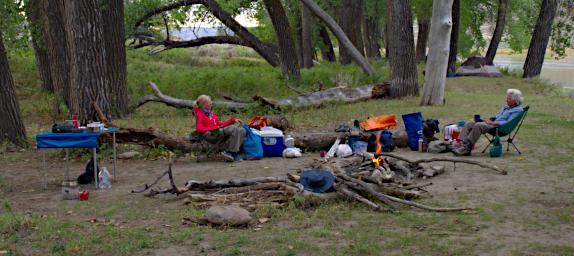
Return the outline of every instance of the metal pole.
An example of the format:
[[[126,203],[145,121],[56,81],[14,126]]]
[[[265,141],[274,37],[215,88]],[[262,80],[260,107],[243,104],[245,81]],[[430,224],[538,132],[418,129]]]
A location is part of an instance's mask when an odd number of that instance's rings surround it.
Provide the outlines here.
[[[46,173],[47,175],[46,166],[46,154],[45,150],[43,151],[42,152],[42,161],[43,179],[43,188],[46,189],[47,189],[47,180]]]
[[[94,175],[95,185],[97,189],[98,187],[98,181],[97,164],[97,157],[96,148],[93,148],[93,155],[94,163],[93,161],[94,169]]]
[[[117,133],[113,132],[113,169],[114,181],[118,180],[117,179],[116,172],[116,134]]]
[[[70,181],[69,172],[69,149],[67,148],[65,148],[66,160],[66,181]]]

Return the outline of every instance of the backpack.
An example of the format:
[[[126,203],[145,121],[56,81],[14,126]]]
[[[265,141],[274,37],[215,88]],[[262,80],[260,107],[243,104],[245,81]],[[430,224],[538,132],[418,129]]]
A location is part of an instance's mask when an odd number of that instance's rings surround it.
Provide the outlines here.
[[[248,123],[248,126],[253,128],[260,129],[263,127],[267,126],[268,120],[268,118],[265,118],[260,116],[256,116],[252,118],[251,118]]]
[[[243,129],[244,128],[246,132],[244,140],[242,146],[243,146],[244,154],[244,159],[251,160],[257,160],[262,158],[263,156],[263,147],[261,143],[261,137],[260,135],[255,133],[249,126],[245,125],[243,125]]]
[[[92,157],[90,161],[88,163],[85,168],[85,172],[80,175],[77,179],[78,184],[88,184],[93,182],[94,180],[94,158]],[[97,170],[96,177],[99,173],[99,166]]]
[[[489,151],[491,157],[500,157],[502,154],[502,146],[500,137],[497,135],[496,135]]]
[[[376,152],[377,134],[381,133],[380,134],[379,139],[379,144],[380,142],[382,148],[381,149],[382,152],[390,152],[394,149],[394,145],[392,141],[392,132],[388,131],[387,129],[383,129],[383,130],[372,132],[369,137],[367,151],[372,152]]]
[[[428,119],[424,120],[422,125],[423,129],[423,136],[428,140],[434,138],[434,134],[440,132],[439,125],[439,121],[435,119]]]

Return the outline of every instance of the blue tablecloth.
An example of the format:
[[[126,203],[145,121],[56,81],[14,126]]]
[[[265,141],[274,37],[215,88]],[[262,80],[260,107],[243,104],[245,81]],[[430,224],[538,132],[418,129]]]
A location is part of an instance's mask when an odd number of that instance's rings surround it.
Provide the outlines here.
[[[99,134],[114,132],[119,130],[119,128],[107,128],[106,130],[98,132],[90,132],[86,131],[78,133],[54,133],[50,132],[42,133],[36,135],[37,148],[97,148],[97,142]]]

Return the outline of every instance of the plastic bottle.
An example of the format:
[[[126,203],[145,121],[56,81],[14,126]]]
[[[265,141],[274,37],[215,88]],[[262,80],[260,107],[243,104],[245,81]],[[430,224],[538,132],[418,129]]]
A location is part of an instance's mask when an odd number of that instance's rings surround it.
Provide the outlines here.
[[[99,180],[98,187],[101,188],[111,188],[111,185],[110,174],[107,169],[106,167],[103,167],[99,174]]]
[[[72,119],[74,127],[74,128],[78,129],[76,128],[79,128],[79,123],[77,117],[77,115],[73,114],[72,115]]]
[[[285,139],[284,144],[286,148],[294,148],[295,146],[294,139],[291,135],[287,135],[287,137]]]

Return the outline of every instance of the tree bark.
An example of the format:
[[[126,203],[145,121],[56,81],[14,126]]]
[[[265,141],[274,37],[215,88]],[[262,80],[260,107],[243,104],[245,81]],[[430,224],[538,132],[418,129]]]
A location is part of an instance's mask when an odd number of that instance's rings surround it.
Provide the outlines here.
[[[417,69],[415,59],[414,39],[412,21],[411,0],[390,0],[386,2],[389,16],[389,32],[393,35],[389,37],[389,58],[391,74],[391,97],[415,96],[419,94],[417,82]]]
[[[506,17],[508,6],[508,0],[499,0],[499,3],[497,15],[497,19],[495,29],[485,57],[488,65],[493,65],[493,61],[495,57],[498,46],[502,38],[503,33],[505,25]]]
[[[146,20],[157,14],[185,6],[189,6],[197,4],[200,4],[207,8],[217,19],[230,29],[250,47],[256,51],[261,56],[271,65],[275,67],[280,65],[278,57],[273,50],[269,48],[266,44],[262,42],[254,35],[249,32],[246,28],[242,26],[229,14],[218,5],[218,3],[213,0],[184,0],[161,6],[150,11],[145,14],[135,23],[135,27],[137,27]]]
[[[365,45],[365,50],[367,58],[376,60],[381,59],[380,48],[381,48],[380,43],[382,36],[380,23],[377,17],[370,17],[365,14],[365,27],[364,31]]]
[[[42,0],[30,0],[26,5],[26,15],[31,26],[32,44],[35,54],[35,58],[39,76],[41,88],[50,92],[54,92],[54,87],[51,75],[49,59],[42,29],[45,26],[44,21],[41,17]]]
[[[279,47],[279,53],[281,68],[284,75],[289,79],[300,79],[300,66],[297,58],[298,54],[293,38],[286,14],[282,4],[280,0],[264,0],[265,6],[273,25],[276,34]]]
[[[320,36],[324,45],[325,48],[321,50],[322,58],[327,61],[331,62],[335,62],[336,61],[336,57],[334,51],[333,45],[328,33],[327,29],[323,26],[321,26],[320,29]]]
[[[112,90],[106,65],[106,51],[102,18],[100,13],[98,0],[85,0],[83,1],[66,1],[64,6],[66,17],[66,30],[68,38],[68,47],[70,55],[70,74],[71,94],[70,109],[73,113],[77,113],[80,120],[93,120],[95,113],[91,103],[95,101],[106,115],[111,114],[113,103]]]
[[[426,61],[427,55],[426,57],[427,42],[429,35],[429,31],[430,19],[427,17],[420,17],[418,20],[418,31],[416,47],[416,58],[417,62],[421,63],[426,62]],[[450,38],[450,33],[449,35],[449,40]]]
[[[529,78],[539,76],[543,65],[545,53],[552,30],[552,26],[560,0],[543,0],[541,6],[540,11],[532,37],[527,55],[523,68],[523,78]]]
[[[444,105],[444,92],[446,80],[446,74],[448,62],[450,37],[452,26],[452,8],[453,0],[434,0],[433,5],[433,10],[431,26],[431,34],[429,56],[426,66],[424,90],[420,105]]]
[[[102,15],[105,44],[105,52],[107,71],[110,81],[112,101],[112,111],[116,116],[121,117],[127,115],[128,111],[127,67],[125,44],[124,11],[124,0],[103,0],[101,8]]]
[[[339,19],[339,23],[344,33],[348,36],[350,40],[358,51],[364,56],[364,47],[362,37],[362,31],[363,11],[363,0],[342,0],[342,6],[339,13],[340,17]],[[340,56],[339,60],[341,64],[350,64],[352,60],[350,53],[343,47],[339,47]]]
[[[448,70],[447,72],[452,74],[456,72],[456,65],[458,46],[458,40],[460,21],[460,0],[454,0],[452,6],[452,22],[453,22],[450,39],[450,46],[448,64]]]
[[[312,14],[310,10],[303,4],[301,4],[301,25],[302,29],[301,34],[301,39],[302,65],[303,68],[313,68],[313,59],[314,53],[312,36],[313,20]]]
[[[0,123],[0,142],[8,140],[17,145],[23,146],[27,144],[25,127],[23,123],[15,89],[15,85],[11,73],[8,61],[7,54],[3,41],[2,33],[0,30],[0,119],[2,120]]]
[[[375,71],[367,61],[361,54],[354,46],[351,42],[347,36],[335,21],[312,0],[301,0],[308,8],[328,26],[338,39],[340,43],[340,47],[345,47],[349,52],[353,59],[365,72],[371,76],[375,75]]]
[[[74,96],[71,92],[69,77],[70,66],[69,61],[69,53],[67,47],[67,39],[68,37],[65,29],[66,25],[65,18],[63,1],[59,0],[42,0],[43,5],[42,10],[45,27],[43,25],[43,33],[45,36],[46,47],[50,62],[49,67],[51,71],[51,76],[54,87],[54,91],[57,96],[65,102],[69,109],[71,100]]]

